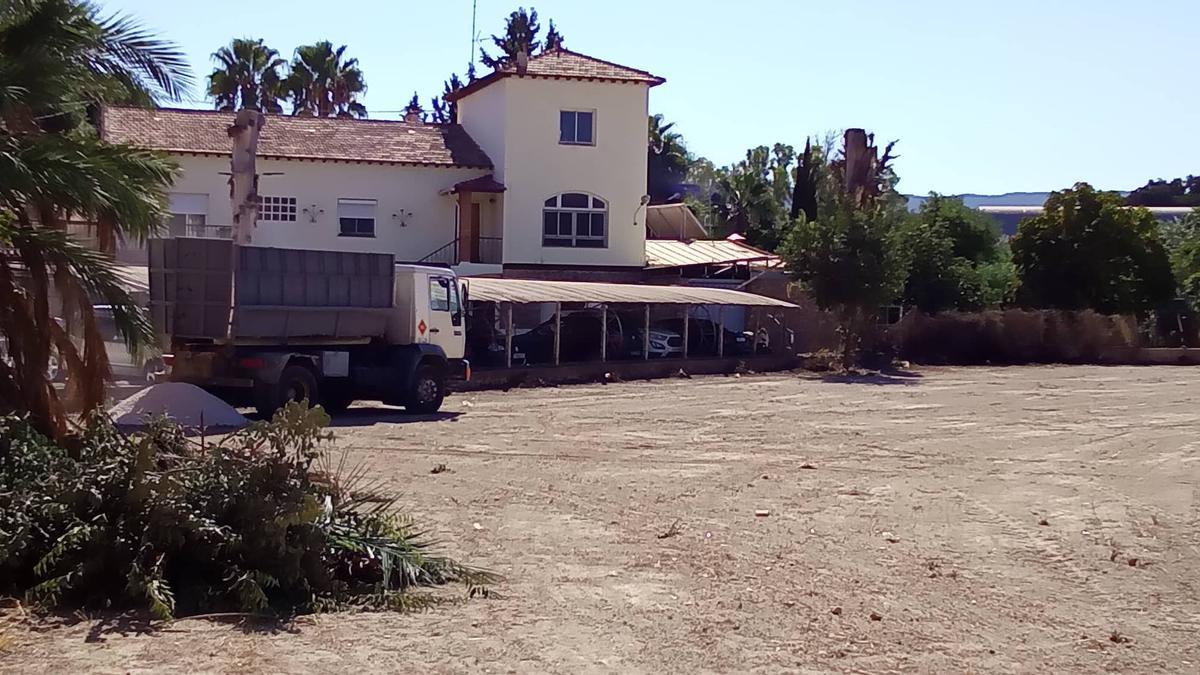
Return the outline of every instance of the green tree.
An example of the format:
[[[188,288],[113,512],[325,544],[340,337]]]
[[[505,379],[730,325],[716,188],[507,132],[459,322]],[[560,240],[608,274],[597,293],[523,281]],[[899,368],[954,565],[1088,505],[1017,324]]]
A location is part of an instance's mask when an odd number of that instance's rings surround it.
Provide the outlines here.
[[[789,146],[778,145],[773,149],[763,145],[747,150],[745,159],[733,165],[717,171],[711,202],[720,227],[728,234],[744,235],[750,244],[774,251],[779,245],[787,227],[787,204],[779,198],[790,191],[790,179],[782,176],[788,172],[787,165],[780,166],[779,162],[788,157]]]
[[[879,307],[893,301],[900,292],[906,267],[903,250],[896,240],[907,215],[904,198],[895,191],[896,177],[890,165],[892,144],[880,156],[871,136],[860,129],[849,129],[845,134],[841,156],[813,169],[820,173],[817,218],[813,221],[802,215],[793,223],[781,250],[790,270],[812,295],[819,307],[837,313],[842,337],[842,363],[846,369],[853,366],[860,347],[872,336]]]
[[[976,268],[981,283],[982,303],[983,308],[1000,308],[1010,306],[1015,302],[1018,285],[1018,279],[1016,269],[1013,263],[1011,250],[1007,241],[1002,241],[998,244],[996,258],[992,261],[980,264]]]
[[[280,69],[286,64],[277,51],[266,46],[261,39],[234,39],[228,46],[222,47],[211,56],[217,62],[217,66],[209,76],[207,93],[219,110],[231,111],[246,108],[254,108],[264,112],[281,113],[280,99],[285,95]]]
[[[444,124],[457,122],[457,102],[447,99],[451,94],[460,90],[465,86],[457,74],[452,73],[449,79],[444,82],[444,89],[442,95],[431,99],[431,114],[434,122]]]
[[[988,284],[1003,283],[995,276],[1003,272],[1003,267],[989,268],[989,282],[984,282],[983,267],[999,260],[999,230],[989,217],[965,206],[959,198],[931,194],[916,215],[908,219],[902,228],[901,237],[910,263],[902,297],[904,303],[931,313],[952,309],[971,311],[983,308],[996,299],[997,291],[989,292]]]
[[[101,15],[94,4],[81,0],[24,0],[7,2],[0,9],[0,191],[0,352],[0,411],[27,414],[41,432],[57,438],[65,433],[65,413],[57,392],[45,375],[52,350],[69,376],[68,390],[86,410],[102,404],[109,367],[102,335],[92,309],[94,300],[111,305],[120,335],[135,353],[153,341],[153,333],[144,313],[123,288],[109,257],[76,243],[67,232],[67,217],[91,222],[102,248],[111,248],[118,239],[144,240],[160,226],[165,210],[165,193],[176,167],[162,155],[103,142],[89,121],[92,112],[105,103],[150,104],[162,100],[178,100],[191,84],[184,57],[171,43],[162,42],[126,15]],[[54,311],[52,295],[62,307]]]
[[[365,79],[356,59],[344,59],[345,45],[335,48],[330,41],[322,41],[313,44],[297,47],[284,85],[291,97],[294,115],[330,116],[366,118],[367,108],[357,100],[366,90]]]
[[[673,130],[674,123],[665,123],[662,114],[649,116],[648,153],[648,192],[653,203],[664,203],[681,194],[687,176],[689,165],[687,150],[681,135]]]
[[[1184,179],[1177,178],[1170,181],[1162,180],[1151,180],[1145,185],[1131,192],[1126,199],[1127,205],[1154,207],[1189,206],[1200,207],[1200,176],[1189,176]]]
[[[405,115],[406,117],[411,114],[415,114],[418,120],[423,121],[425,120],[425,112],[420,103],[418,94],[415,90],[409,102],[405,108]]]
[[[1169,255],[1180,293],[1188,298],[1194,305],[1200,308],[1200,208],[1196,208],[1184,217],[1161,224],[1162,238]]]
[[[536,54],[540,43],[537,36],[541,29],[536,9],[532,8],[527,12],[524,7],[520,7],[507,16],[504,35],[500,36],[493,34],[491,38],[499,53],[495,58],[481,49],[481,62],[486,66],[493,69],[500,69],[514,62],[518,53],[523,51],[528,57]]]
[[[1159,227],[1153,215],[1144,208],[1126,206],[1118,193],[1097,191],[1086,183],[1078,183],[1073,188],[1050,194],[1042,214],[1023,220],[1011,242],[1013,257],[1019,276],[1018,302],[1033,307],[1076,310],[1091,309],[1107,314],[1143,312],[1174,296],[1175,287],[1170,262],[1159,235]]]
[[[563,40],[563,36],[558,30],[552,18],[549,23],[548,29],[543,46],[543,52],[554,51],[564,49]]]

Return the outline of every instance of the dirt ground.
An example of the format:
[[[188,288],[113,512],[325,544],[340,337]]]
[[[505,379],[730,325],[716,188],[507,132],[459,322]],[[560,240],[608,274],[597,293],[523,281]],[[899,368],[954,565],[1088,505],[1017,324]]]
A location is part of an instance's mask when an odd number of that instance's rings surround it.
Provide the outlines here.
[[[1200,655],[1200,368],[1041,367],[924,370],[915,376],[844,381],[795,374],[708,378],[481,393],[453,397],[441,419],[413,422],[388,410],[360,410],[339,420],[339,442],[405,493],[413,514],[433,527],[451,553],[507,576],[494,598],[447,604],[419,614],[326,615],[300,621],[290,630],[261,630],[195,619],[144,635],[118,624],[81,621],[70,627],[22,623],[9,609],[0,639],[0,670],[14,672],[300,672],[427,671],[441,672],[960,671],[1198,671]]]

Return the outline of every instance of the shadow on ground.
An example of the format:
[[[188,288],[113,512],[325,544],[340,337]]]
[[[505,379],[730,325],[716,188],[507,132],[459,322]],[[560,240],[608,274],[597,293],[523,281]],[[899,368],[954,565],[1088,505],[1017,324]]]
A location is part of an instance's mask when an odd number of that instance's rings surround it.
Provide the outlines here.
[[[330,427],[357,427],[370,426],[383,423],[390,424],[399,424],[441,422],[454,421],[464,413],[457,412],[443,412],[428,414],[411,414],[400,408],[376,408],[350,408],[343,412],[331,415]]]
[[[73,612],[29,612],[22,615],[21,622],[33,633],[47,632],[84,623],[90,624],[83,642],[103,644],[111,637],[153,636],[172,631],[179,622],[204,621],[229,625],[246,634],[262,634],[271,635],[300,632],[294,621],[281,617],[259,614],[237,612],[193,615],[166,621],[156,618],[145,612],[128,612],[102,611],[97,613],[77,611]]]
[[[821,376],[821,381],[831,383],[878,385],[882,386],[891,385],[912,385],[919,384],[923,376],[919,373],[913,371],[896,370],[862,373],[838,373]]]

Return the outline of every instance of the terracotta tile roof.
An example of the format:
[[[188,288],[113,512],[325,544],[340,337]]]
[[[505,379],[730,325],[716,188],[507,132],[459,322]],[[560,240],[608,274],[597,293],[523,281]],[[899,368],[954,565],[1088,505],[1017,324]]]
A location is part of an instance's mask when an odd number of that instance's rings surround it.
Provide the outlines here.
[[[459,99],[505,77],[522,77],[600,81],[624,83],[642,83],[654,86],[664,83],[665,79],[644,71],[620,65],[564,49],[540,53],[531,57],[525,75],[518,74],[516,64],[509,64],[471,83],[447,98],[451,100]]]
[[[269,115],[259,141],[259,156],[266,158],[344,161],[389,164],[480,168],[491,169],[493,163],[461,126],[391,121]],[[234,118],[234,113],[197,110],[106,107],[102,113],[101,132],[105,140],[163,151],[228,156],[232,150],[227,130]]]

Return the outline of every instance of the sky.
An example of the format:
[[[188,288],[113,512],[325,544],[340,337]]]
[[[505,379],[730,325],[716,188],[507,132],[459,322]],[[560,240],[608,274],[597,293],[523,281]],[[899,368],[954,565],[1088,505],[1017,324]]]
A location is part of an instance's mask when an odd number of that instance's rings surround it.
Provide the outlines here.
[[[1195,68],[1200,39],[1200,0],[742,0],[735,2],[712,0],[542,0],[534,3],[544,28],[553,17],[569,49],[655,73],[668,81],[650,92],[650,111],[675,122],[691,151],[722,165],[742,159],[747,148],[781,142],[801,146],[806,138],[849,127],[864,127],[882,141],[897,140],[899,189],[908,193],[994,193],[1060,189],[1082,180],[1104,189],[1133,189],[1150,179],[1200,174],[1200,72]],[[425,106],[451,72],[464,73],[472,49],[472,0],[246,1],[242,0],[98,0],[104,11],[127,13],[186,51],[199,82],[212,70],[211,53],[237,36],[260,38],[287,57],[297,45],[325,39],[348,46],[347,56],[359,58],[369,88],[364,100],[372,117],[395,117],[416,91]],[[514,0],[477,0],[477,35],[500,33]],[[188,107],[208,107],[199,84]]]

